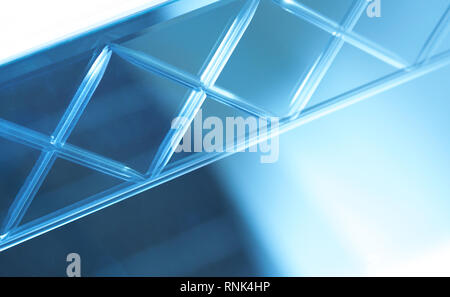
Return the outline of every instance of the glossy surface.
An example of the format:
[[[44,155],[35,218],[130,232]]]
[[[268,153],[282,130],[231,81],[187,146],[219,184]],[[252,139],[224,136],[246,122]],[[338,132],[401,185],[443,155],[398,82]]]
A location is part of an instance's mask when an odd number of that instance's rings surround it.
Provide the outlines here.
[[[432,11],[420,45],[414,45],[407,54],[395,45],[395,36],[386,41],[364,31],[367,16],[360,22],[367,5],[365,0],[331,4],[339,9],[331,10],[329,6],[308,6],[308,1],[249,1],[219,1],[215,4],[204,3],[204,8],[153,27],[147,21],[157,16],[152,12],[134,17],[97,33],[88,32],[77,39],[3,66],[1,70],[0,102],[1,108],[0,135],[7,139],[42,151],[25,176],[20,172],[17,180],[25,180],[21,188],[7,187],[8,196],[2,212],[4,217],[1,232],[0,250],[3,250],[135,195],[234,153],[222,152],[173,157],[175,150],[201,108],[213,102],[223,115],[232,110],[265,118],[280,116],[280,126],[278,131],[261,131],[255,136],[238,138],[235,146],[241,150],[353,104],[450,65],[450,54],[446,47],[436,55],[432,55],[445,41],[448,23],[446,1],[438,2]],[[365,63],[376,68],[361,75],[362,70],[350,70],[344,67],[346,59],[359,59],[361,69]],[[58,170],[79,172],[77,179],[86,181],[73,185],[65,178],[58,179]],[[53,203],[69,187],[83,187],[75,196]],[[171,129],[171,119],[179,115],[187,119],[177,129]],[[171,5],[190,5],[181,0]],[[82,165],[87,171],[72,168]],[[170,5],[162,8],[170,11]]]

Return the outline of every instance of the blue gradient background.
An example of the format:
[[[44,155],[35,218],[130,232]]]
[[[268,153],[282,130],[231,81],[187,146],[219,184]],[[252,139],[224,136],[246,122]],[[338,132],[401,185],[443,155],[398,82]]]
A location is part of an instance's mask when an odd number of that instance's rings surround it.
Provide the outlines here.
[[[446,67],[315,121],[280,136],[279,161],[273,164],[260,164],[258,153],[240,153],[76,222],[0,253],[0,275],[64,275],[66,254],[79,251],[86,264],[85,275],[257,275],[278,276],[381,275],[450,275],[450,101],[450,69]],[[262,107],[282,113],[288,109],[290,96],[297,84],[327,44],[330,35],[299,19],[267,0],[263,0],[253,21],[216,84]],[[145,52],[195,74],[201,66],[204,56],[227,20],[235,15],[242,1],[227,6],[209,7],[138,33],[140,38],[125,44],[135,48],[148,44]],[[354,31],[386,47],[412,63],[450,1],[446,0],[382,0],[382,18],[370,18],[363,14]],[[394,68],[349,45],[344,46],[308,106],[318,103],[393,72]],[[336,21],[341,21],[352,1],[301,1]],[[105,144],[128,132],[117,129],[97,146],[80,133],[77,142],[105,148]],[[78,199],[100,180],[92,177],[74,197],[61,202],[62,206]],[[149,96],[163,101],[170,86],[155,85]],[[447,36],[432,54],[438,54],[450,49],[448,29]],[[179,106],[179,100],[174,100],[160,107],[169,112]],[[104,88],[114,96],[120,97],[112,82]],[[122,146],[118,152],[128,157],[135,151]],[[2,175],[7,176],[7,158],[3,158]],[[121,112],[121,105],[111,105],[111,111]],[[72,179],[69,166],[60,170]],[[93,128],[92,136],[106,131]],[[68,184],[58,183],[55,188],[64,188]],[[158,143],[145,143],[153,148]],[[81,184],[72,184],[71,189],[77,188]]]

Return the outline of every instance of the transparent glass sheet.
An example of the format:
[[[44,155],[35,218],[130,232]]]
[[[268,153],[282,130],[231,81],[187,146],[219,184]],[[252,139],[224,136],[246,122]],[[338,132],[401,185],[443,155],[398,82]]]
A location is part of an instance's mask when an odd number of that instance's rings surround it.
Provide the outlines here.
[[[0,153],[1,158],[0,251],[8,248],[162,184],[239,151],[245,150],[282,133],[414,80],[445,68],[450,64],[449,41],[449,0],[422,1],[416,0],[382,1],[382,18],[368,17],[366,0],[319,1],[305,0],[270,0],[202,1],[180,0],[172,1],[47,47],[0,66]],[[226,123],[227,117],[260,120],[276,120],[277,126],[258,125],[232,137],[236,150],[227,151],[227,143],[206,142],[216,149],[206,146],[199,152],[177,152],[186,134],[191,131],[201,112],[202,118]],[[203,122],[205,136],[215,129]],[[178,125],[172,125],[175,118],[184,118]],[[442,84],[448,83],[448,75],[444,75]]]

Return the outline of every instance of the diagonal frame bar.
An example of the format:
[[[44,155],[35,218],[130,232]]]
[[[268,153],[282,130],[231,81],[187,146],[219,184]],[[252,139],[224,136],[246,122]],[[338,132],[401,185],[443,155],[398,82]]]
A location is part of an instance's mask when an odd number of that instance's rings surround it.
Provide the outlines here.
[[[259,0],[248,0],[234,20],[209,61],[206,64],[200,76],[200,82],[208,88],[214,85],[220,74],[231,56],[233,52],[249,25],[256,11],[259,4]],[[187,99],[178,116],[179,122],[178,127],[169,131],[159,148],[147,172],[151,176],[157,176],[164,168],[170,160],[182,138],[194,119],[206,98],[206,93],[202,90],[198,91],[194,90],[190,94]]]
[[[51,143],[51,138],[38,132],[32,130],[7,121],[0,118],[0,136],[9,140],[23,144],[27,146],[46,151],[54,150],[58,156],[62,158],[111,176],[126,181],[136,181],[143,180],[144,176],[138,172],[121,163],[67,143],[62,146],[58,146]]]
[[[348,32],[333,20],[331,20],[310,8],[305,5],[301,4],[295,0],[272,0],[283,9],[327,32],[342,39],[346,42],[373,56],[378,59],[399,69],[407,67],[408,63],[395,54],[375,43],[353,32]]]
[[[218,102],[245,112],[257,117],[267,118],[275,116],[270,112],[247,102],[231,93],[216,86],[207,87],[200,79],[182,70],[141,52],[134,50],[115,44],[108,45],[112,48],[113,52],[134,65],[143,69],[164,77],[184,86],[198,91],[202,90],[210,97]]]
[[[290,114],[300,113],[305,107],[314,93],[344,44],[344,40],[333,35],[327,47],[311,68],[307,75],[303,78],[292,99],[290,105]],[[365,10],[368,4],[367,0],[356,0],[350,9],[341,26],[345,32],[351,32]]]
[[[449,30],[450,26],[450,5],[449,5],[439,21],[425,43],[416,59],[416,63],[422,62],[428,58],[432,52],[439,44],[445,36],[446,32]]]

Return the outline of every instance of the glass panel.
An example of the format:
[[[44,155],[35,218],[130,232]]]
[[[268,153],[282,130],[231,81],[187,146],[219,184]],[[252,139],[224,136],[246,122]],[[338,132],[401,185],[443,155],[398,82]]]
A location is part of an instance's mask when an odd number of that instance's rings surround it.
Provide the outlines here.
[[[167,169],[172,169],[178,166],[182,166],[189,162],[198,158],[208,157],[207,154],[211,155],[224,152],[228,149],[234,149],[237,145],[249,140],[253,136],[257,135],[259,127],[267,125],[267,120],[259,118],[251,114],[225,105],[217,102],[211,98],[207,98],[204,103],[201,109],[195,118],[169,163]]]
[[[444,12],[449,4],[449,0],[418,1],[402,0],[397,0],[393,1],[380,1],[381,5],[381,16],[370,18],[365,14],[355,28],[356,32],[377,43],[384,46],[411,63],[413,63]]]
[[[281,8],[271,1],[262,1],[252,22],[218,80],[217,85],[252,104],[256,105],[279,116],[286,115],[289,111],[289,105],[301,79],[305,77],[307,73],[325,48],[331,36],[323,31]]]
[[[336,57],[308,104],[307,107],[311,107],[319,103],[337,96],[392,73],[398,70],[395,68],[350,45],[346,44],[342,48]]]
[[[177,115],[186,95],[191,90],[179,84],[142,69],[113,54],[104,76],[68,141],[70,143],[124,163],[137,170],[145,172],[148,168],[160,144],[169,130],[173,118]]]
[[[76,57],[60,63],[52,65],[38,71],[24,75],[11,81],[7,82],[0,86],[0,117],[13,122],[44,133],[49,134],[53,132],[64,113],[76,91],[88,70],[90,55],[85,55],[81,57]]]
[[[119,42],[122,46],[140,51],[193,74],[197,74],[200,71],[211,51],[217,43],[219,38],[226,30],[228,24],[235,18],[242,6],[243,1],[227,1],[229,4],[220,3],[208,6],[189,14],[184,15],[163,23],[150,27],[128,37],[123,41]]]

